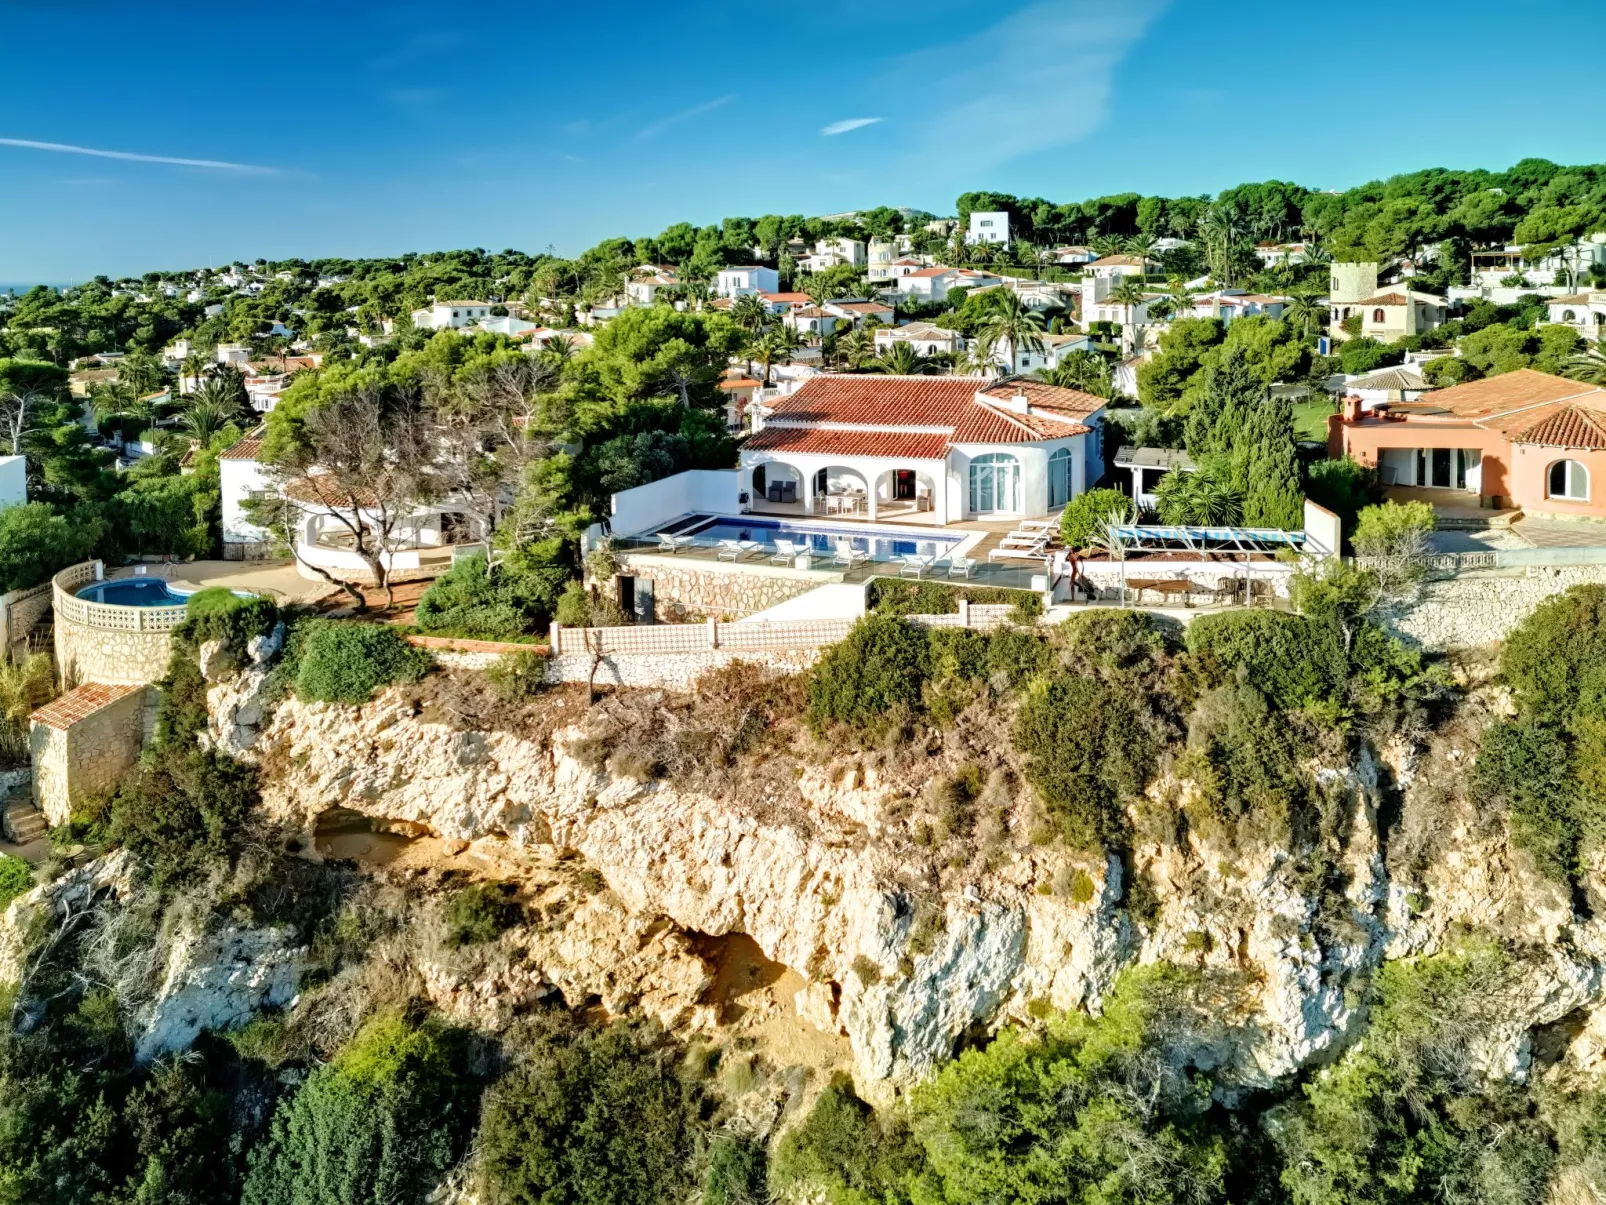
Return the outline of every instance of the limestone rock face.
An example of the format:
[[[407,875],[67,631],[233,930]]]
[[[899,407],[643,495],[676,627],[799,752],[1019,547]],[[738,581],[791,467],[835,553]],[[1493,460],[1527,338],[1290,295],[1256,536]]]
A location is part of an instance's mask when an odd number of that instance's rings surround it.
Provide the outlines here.
[[[963,1036],[1058,1009],[1097,1008],[1124,967],[1160,961],[1199,968],[1234,986],[1191,1052],[1227,1095],[1269,1086],[1302,1067],[1335,1057],[1357,1032],[1365,979],[1386,959],[1441,951],[1465,922],[1549,947],[1550,958],[1524,961],[1507,1032],[1480,1057],[1501,1074],[1524,1074],[1529,1028],[1597,1007],[1606,999],[1606,923],[1576,921],[1565,897],[1511,860],[1471,817],[1442,836],[1445,853],[1409,881],[1394,878],[1379,832],[1380,775],[1402,782],[1419,771],[1406,751],[1313,770],[1347,820],[1325,885],[1282,851],[1229,852],[1200,843],[1139,846],[1130,859],[1154,895],[1140,922],[1127,910],[1122,863],[1088,864],[1054,844],[1032,844],[1024,816],[1013,815],[999,855],[955,872],[912,843],[892,803],[923,784],[885,782],[847,762],[802,770],[793,802],[724,798],[606,771],[588,748],[579,706],[574,725],[543,734],[461,730],[393,690],[360,708],[283,700],[266,728],[250,723],[252,672],[213,690],[220,745],[244,748],[264,767],[263,806],[286,824],[310,832],[320,814],[339,807],[457,842],[491,841],[515,855],[549,859],[581,855],[612,890],[587,902],[559,935],[511,932],[480,962],[445,959],[423,971],[431,995],[451,1012],[497,1024],[523,1003],[557,989],[572,1003],[598,995],[609,1009],[638,1005],[682,1031],[719,1022],[702,999],[711,973],[692,945],[703,936],[743,934],[803,979],[794,1012],[824,1032],[846,1035],[861,1092],[884,1097],[930,1072]],[[1580,1036],[1576,1061],[1606,1064],[1606,1019]]]
[[[295,997],[306,951],[291,945],[293,930],[277,928],[247,929],[228,927],[216,933],[183,933],[168,948],[164,978],[153,1000],[140,1009],[136,1019],[135,1058],[142,1063],[188,1047],[202,1031],[224,1032],[247,1023],[259,1009],[283,1007]]]
[[[117,899],[126,899],[132,892],[132,861],[125,852],[120,851],[72,870],[13,899],[0,918],[0,984],[18,984],[23,978],[33,942],[44,932],[55,929],[71,918],[87,910],[98,897],[108,894]]]

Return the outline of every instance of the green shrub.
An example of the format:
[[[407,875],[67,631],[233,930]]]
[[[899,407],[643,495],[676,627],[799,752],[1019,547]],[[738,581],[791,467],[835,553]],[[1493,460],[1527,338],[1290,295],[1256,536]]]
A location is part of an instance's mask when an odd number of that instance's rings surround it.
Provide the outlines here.
[[[1013,623],[1029,625],[1037,623],[1044,614],[1042,597],[1034,593],[1026,593],[1012,604],[1010,617]]]
[[[120,782],[109,803],[107,836],[133,853],[153,886],[162,891],[204,878],[214,867],[232,860],[244,840],[246,820],[258,801],[255,769],[211,753],[198,750],[164,752],[141,762]]]
[[[539,1202],[575,1202],[590,1205],[683,1205],[695,1186],[690,1174],[698,1106],[698,1091],[679,1076],[679,1053],[657,1029],[617,1022],[601,1030],[573,1030],[555,1020],[504,1045],[519,1052],[516,1063],[487,1093],[476,1147],[475,1186],[484,1205],[527,1205]]]
[[[1063,674],[1050,679],[1039,678],[1030,685],[1016,720],[1013,743],[1026,759],[1026,777],[1038,789],[1051,812],[1059,819],[1065,838],[1078,848],[1094,849],[1120,845],[1124,831],[1123,801],[1141,794],[1153,769],[1157,753],[1154,741],[1139,721],[1127,693],[1093,678]]]
[[[0,855],[0,912],[19,895],[31,890],[34,885],[32,869],[29,864],[21,859],[8,855]]]
[[[1436,527],[1436,518],[1431,504],[1419,501],[1403,503],[1387,501],[1380,504],[1366,507],[1359,511],[1351,542],[1358,555],[1372,557],[1391,557],[1420,555],[1427,550],[1427,537]]]
[[[779,1199],[819,1199],[819,1193],[832,1205],[903,1201],[902,1181],[921,1164],[920,1152],[905,1124],[894,1111],[878,1116],[854,1094],[848,1077],[838,1074],[821,1093],[807,1118],[783,1134],[771,1162],[770,1184]]]
[[[190,596],[186,604],[186,624],[179,634],[198,645],[217,639],[235,656],[243,655],[251,639],[268,634],[279,620],[278,608],[272,600],[258,595],[241,596],[224,587],[211,587]]]
[[[1563,731],[1542,722],[1530,720],[1496,722],[1486,731],[1475,764],[1473,778],[1474,796],[1485,809],[1509,816],[1512,842],[1529,853],[1541,872],[1562,882],[1581,872],[1579,853],[1586,829],[1585,819],[1589,801],[1582,792],[1574,769],[1572,748]]]
[[[1606,585],[1579,585],[1543,603],[1506,638],[1501,652],[1500,673],[1514,691],[1519,708],[1537,718],[1571,728],[1577,715],[1606,715]]]
[[[22,765],[28,762],[30,753],[31,714],[56,695],[55,668],[51,657],[44,653],[32,653],[19,664],[7,658],[0,665],[0,764]]]
[[[767,1205],[770,1199],[766,1190],[767,1168],[766,1150],[762,1142],[748,1136],[721,1134],[710,1145],[699,1205]]]
[[[300,700],[359,704],[368,701],[377,689],[396,682],[412,682],[421,679],[433,663],[427,653],[411,645],[392,627],[359,622],[322,620],[304,623],[300,632],[299,662],[294,688]]]
[[[554,614],[554,621],[565,627],[613,627],[625,625],[629,620],[616,599],[596,590],[588,590],[579,580],[572,580],[565,585],[557,602]]]
[[[1067,548],[1082,550],[1093,547],[1095,538],[1102,534],[1105,522],[1113,514],[1118,514],[1123,522],[1132,514],[1132,500],[1119,490],[1105,488],[1086,491],[1067,504],[1061,514],[1061,537]]]
[[[1198,786],[1187,806],[1190,821],[1207,837],[1249,838],[1266,847],[1287,847],[1293,842],[1295,817],[1309,793],[1300,769],[1300,747],[1289,724],[1269,706],[1265,696],[1251,684],[1232,684],[1203,695],[1189,718],[1188,754],[1179,764],[1178,771]]]
[[[487,682],[500,697],[511,702],[526,700],[537,695],[545,688],[548,657],[532,652],[504,653],[485,670]]]
[[[1319,460],[1309,465],[1306,472],[1306,494],[1313,501],[1337,515],[1346,529],[1352,528],[1362,508],[1368,505],[1377,491],[1376,471],[1346,457]]]
[[[895,615],[872,614],[858,621],[843,641],[828,649],[812,669],[808,681],[808,720],[817,731],[830,721],[853,727],[862,737],[883,731],[900,714],[907,714],[919,705],[923,685],[930,673],[931,651],[926,631]]]
[[[456,892],[445,910],[446,932],[445,943],[450,949],[492,941],[523,921],[523,910],[516,898],[516,885],[509,883],[475,883]]]
[[[1268,610],[1238,610],[1202,616],[1188,627],[1186,641],[1189,652],[1196,656],[1208,655],[1225,668],[1245,675],[1280,708],[1291,709],[1332,698],[1343,683],[1335,681],[1324,636],[1307,617]]]
[[[296,1205],[323,1201],[380,1202],[421,1205],[462,1152],[472,1124],[475,1095],[463,1069],[466,1060],[461,1035],[432,1020],[416,1025],[396,1015],[383,1015],[369,1022],[330,1064],[315,1068],[296,1092],[279,1103],[267,1138],[252,1152],[241,1205]]]
[[[1037,597],[1032,591],[999,587],[963,587],[938,581],[885,578],[872,578],[867,588],[867,605],[869,610],[883,613],[911,615],[957,614],[959,600],[963,598],[973,605],[1019,604],[1026,597]]]
[[[417,627],[424,633],[490,640],[513,640],[544,632],[551,623],[561,594],[573,575],[561,541],[549,540],[511,553],[493,569],[487,570],[487,558],[481,554],[461,561],[433,583],[418,602],[415,613]]]

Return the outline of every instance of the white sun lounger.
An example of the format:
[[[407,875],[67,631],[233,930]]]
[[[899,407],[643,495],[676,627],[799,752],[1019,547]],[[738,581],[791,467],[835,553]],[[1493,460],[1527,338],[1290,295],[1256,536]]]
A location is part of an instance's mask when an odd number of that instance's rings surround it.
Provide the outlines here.
[[[989,552],[989,560],[1004,559],[1019,559],[1040,560],[1047,556],[1048,551],[1046,540],[1041,540],[1034,544],[1000,545]]]
[[[792,562],[800,553],[800,548],[794,541],[778,538],[774,541],[775,551],[769,559],[773,563],[782,564]]]
[[[723,539],[719,542],[719,550],[717,554],[717,559],[735,562],[752,553],[761,549],[764,545],[749,540]]]
[[[938,558],[930,555],[907,554],[900,557],[899,577],[912,576],[918,579],[923,577],[923,574],[934,566]]]
[[[950,577],[960,577],[969,578],[972,570],[978,562],[972,558],[965,556],[954,556],[950,558],[947,574]]]
[[[843,539],[835,542],[835,549],[832,559],[832,563],[852,568],[869,560],[869,553],[853,548],[849,540]]]

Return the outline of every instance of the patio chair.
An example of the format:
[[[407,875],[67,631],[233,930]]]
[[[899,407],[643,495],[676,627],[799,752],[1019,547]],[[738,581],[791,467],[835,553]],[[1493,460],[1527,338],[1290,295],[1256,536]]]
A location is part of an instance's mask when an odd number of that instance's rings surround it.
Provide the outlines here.
[[[950,558],[947,574],[950,577],[958,577],[969,578],[972,571],[978,563],[975,559],[965,556],[956,555]]]
[[[832,564],[841,565],[851,569],[869,560],[869,553],[855,549],[847,539],[840,539],[835,542]]]
[[[791,563],[801,552],[800,548],[794,541],[778,538],[774,541],[775,551],[769,558],[772,563],[781,564]]]

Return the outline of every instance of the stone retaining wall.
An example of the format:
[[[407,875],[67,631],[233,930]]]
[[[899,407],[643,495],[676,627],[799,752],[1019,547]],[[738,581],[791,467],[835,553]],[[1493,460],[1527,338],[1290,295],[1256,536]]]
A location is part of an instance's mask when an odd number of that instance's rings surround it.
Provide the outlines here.
[[[699,560],[675,555],[634,553],[619,556],[619,573],[651,581],[657,621],[669,623],[689,622],[708,617],[733,619],[755,614],[824,585],[843,581],[843,573],[768,565],[755,559],[739,563]]]
[[[1502,640],[1543,601],[1577,584],[1606,582],[1606,565],[1581,565],[1561,567],[1536,567],[1521,571],[1496,570],[1461,574],[1446,580],[1423,582],[1413,600],[1380,608],[1377,617],[1386,629],[1411,644],[1435,653],[1481,646]]]
[[[54,643],[58,672],[64,685],[71,687],[83,682],[121,683],[137,685],[154,684],[166,675],[170,658],[170,633],[122,631],[80,624],[67,618],[58,611],[54,626]]]

